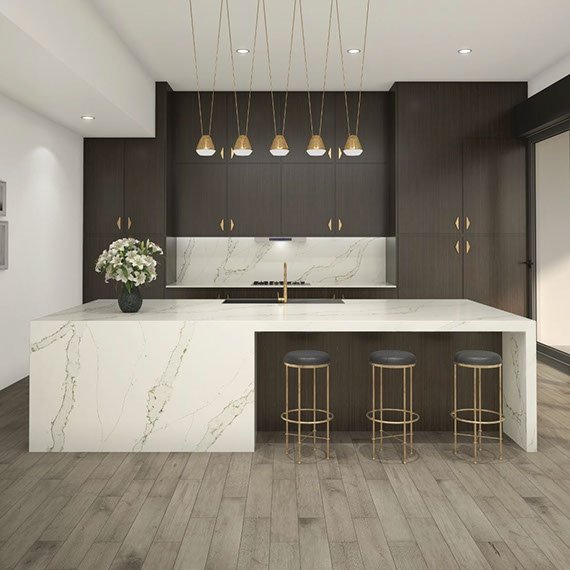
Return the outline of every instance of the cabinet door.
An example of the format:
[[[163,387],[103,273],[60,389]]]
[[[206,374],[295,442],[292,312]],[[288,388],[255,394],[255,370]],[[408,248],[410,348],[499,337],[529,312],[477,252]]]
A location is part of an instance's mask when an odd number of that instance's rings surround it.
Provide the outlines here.
[[[463,107],[461,86],[455,83],[445,84],[407,83],[398,85],[396,89],[396,176],[398,187],[398,233],[446,233],[455,231],[455,219],[462,216],[462,173]]]
[[[276,164],[259,164],[253,167],[247,164],[232,164],[228,165],[228,208],[229,230],[231,236],[247,236],[256,237],[279,236],[281,231],[281,214],[280,209],[281,199],[280,176],[280,166]]]
[[[393,136],[393,93],[377,92],[362,92],[359,127],[358,135],[364,151],[359,157],[349,157],[340,153],[344,147],[348,134],[344,93],[336,93],[336,142],[335,155],[336,159],[343,163],[387,162],[391,160],[391,147]],[[347,92],[348,107],[351,129],[351,133],[355,133],[358,105],[358,92]]]
[[[338,234],[344,236],[384,236],[391,235],[391,205],[389,183],[389,172],[387,164],[340,164],[336,164],[336,200],[337,220],[335,224],[335,229]]]
[[[465,298],[482,303],[523,316],[527,315],[527,289],[526,242],[525,236],[489,236],[473,235],[466,237],[464,261],[464,286]]]
[[[313,236],[328,236],[333,235],[335,214],[334,164],[284,165],[282,167],[282,232],[284,236],[308,237]]]
[[[118,236],[122,235],[126,224],[123,214],[124,143],[123,139],[87,139],[84,142],[84,234],[103,233]]]
[[[469,229],[465,226],[467,233],[488,233],[503,234],[526,233],[526,149],[523,142],[515,139],[473,139],[463,141],[463,158],[464,224],[469,217]]]
[[[124,188],[125,202],[124,212],[126,223],[124,230],[128,236],[134,233],[151,234],[162,233],[165,229],[165,208],[166,204],[165,189],[165,168],[163,156],[155,139],[126,139],[125,146]]]
[[[227,209],[227,167],[222,164],[196,164],[187,163],[175,165],[174,197],[173,202],[175,236],[196,237],[200,236],[215,237],[226,234],[228,230]]]
[[[216,92],[214,99],[214,110],[211,135],[217,152],[211,157],[199,156],[195,151],[201,135],[198,105],[198,99],[195,92],[174,92],[169,94],[169,106],[172,102],[172,110],[170,114],[174,146],[174,162],[190,162],[203,164],[218,163],[228,159],[229,149],[227,145],[227,112],[226,108],[227,94]],[[201,92],[201,100],[204,132],[208,133],[211,103],[211,92]]]
[[[461,242],[458,236],[451,234],[435,236],[427,235],[419,236],[407,235],[398,237],[398,284],[399,298],[403,299],[408,298],[428,299],[433,298],[462,298],[463,287],[462,282],[463,271],[462,267]]]
[[[335,132],[335,93],[326,93],[321,136],[328,152],[319,157],[307,155],[306,150],[312,134],[309,114],[307,92],[294,92],[288,94],[286,125],[285,134],[290,151],[288,155],[282,159],[283,163],[308,163],[315,164],[332,162],[334,158]],[[318,134],[319,127],[322,93],[312,91],[311,98],[313,121],[313,131]],[[282,124],[282,113],[277,123],[279,131]]]
[[[272,112],[271,95],[267,92],[252,92],[251,97],[251,104],[249,118],[248,137],[253,149],[252,154],[246,157],[240,157],[230,152],[237,138],[237,129],[234,94],[228,94],[227,106],[228,126],[228,143],[230,150],[229,156],[232,164],[278,163],[280,159],[272,155],[269,150],[274,137],[273,116]],[[246,127],[248,98],[248,92],[239,92],[238,98],[240,125],[241,132],[245,133]],[[275,113],[279,113],[277,93],[274,97],[277,107]]]

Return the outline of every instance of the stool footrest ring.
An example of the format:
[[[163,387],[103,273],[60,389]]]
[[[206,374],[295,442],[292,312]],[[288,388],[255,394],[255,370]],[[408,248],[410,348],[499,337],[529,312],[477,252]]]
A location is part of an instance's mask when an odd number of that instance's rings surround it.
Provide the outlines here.
[[[370,411],[366,413],[367,418],[374,422],[379,424],[400,425],[408,425],[417,422],[419,419],[419,414],[413,411],[396,408],[378,408]],[[398,412],[402,414],[406,413],[406,414],[412,418],[398,421],[380,420],[378,417],[374,417],[374,414],[379,414],[381,410],[384,414],[384,412]]]
[[[291,409],[281,414],[281,419],[288,423],[294,424],[309,425],[322,424],[330,422],[334,417],[332,413],[327,411],[323,409],[313,408],[301,408],[300,411],[297,407],[297,409]],[[295,419],[288,416],[296,415],[300,412],[315,413],[322,414],[326,417],[323,419],[315,419],[315,421],[311,420],[310,421],[304,420]]]
[[[484,425],[494,425],[499,424],[504,422],[504,415],[497,411],[481,408],[480,411],[497,416],[498,416],[498,420],[488,420],[482,421],[465,418],[460,417],[459,412],[468,412],[472,415],[478,413],[480,409],[468,408],[461,408],[451,412],[451,417],[459,422],[471,424]]]

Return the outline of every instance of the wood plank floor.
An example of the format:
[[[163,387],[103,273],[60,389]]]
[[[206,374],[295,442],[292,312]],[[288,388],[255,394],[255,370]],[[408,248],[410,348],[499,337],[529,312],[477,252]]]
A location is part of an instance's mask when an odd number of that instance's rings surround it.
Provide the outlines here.
[[[281,434],[262,434],[255,454],[157,453],[27,453],[28,385],[24,380],[0,392],[0,568],[37,569],[213,569],[345,569],[525,569],[570,568],[570,377],[540,363],[539,368],[539,453],[529,455],[510,442],[506,445],[504,462],[496,460],[496,446],[488,444],[479,465],[470,463],[471,445],[462,444],[460,458],[452,456],[451,437],[446,433],[417,433],[417,457],[405,466],[398,461],[399,448],[387,444],[382,462],[372,461],[368,433],[334,433],[333,459],[316,461],[310,455],[301,466],[286,458]]]

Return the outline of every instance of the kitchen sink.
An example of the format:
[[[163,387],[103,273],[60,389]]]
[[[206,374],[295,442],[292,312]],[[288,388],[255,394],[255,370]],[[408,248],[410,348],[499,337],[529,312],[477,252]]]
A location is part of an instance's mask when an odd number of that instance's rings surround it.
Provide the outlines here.
[[[223,303],[236,304],[342,304],[345,302],[341,299],[317,298],[312,299],[306,298],[289,299],[286,303],[282,303],[275,298],[269,298],[265,299],[259,298],[228,298],[223,301]]]

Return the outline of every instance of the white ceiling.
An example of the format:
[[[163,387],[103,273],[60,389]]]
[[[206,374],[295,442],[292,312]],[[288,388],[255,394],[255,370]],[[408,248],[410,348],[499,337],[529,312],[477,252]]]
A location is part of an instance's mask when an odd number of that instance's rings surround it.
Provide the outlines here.
[[[0,92],[84,136],[154,136],[154,81],[167,81],[176,90],[196,89],[188,0],[0,0]],[[364,78],[364,90],[386,90],[396,81],[475,80],[530,80],[537,77],[550,82],[549,68],[562,77],[570,64],[570,39],[570,1],[562,0],[371,0],[369,36]],[[321,90],[330,0],[303,0],[311,90]],[[266,0],[275,90],[285,89],[293,0]],[[196,24],[200,82],[203,89],[211,89],[220,0],[193,0]],[[253,47],[256,0],[230,0],[234,47]],[[362,47],[366,0],[339,0],[344,47]],[[327,89],[342,89],[342,82],[336,21],[333,17]],[[217,89],[229,91],[232,87],[226,19],[223,19]],[[300,26],[297,18],[290,89],[306,89]],[[269,89],[264,30],[260,22],[253,89]],[[358,89],[362,55],[345,55],[348,89]],[[252,54],[235,57],[238,90],[248,89]],[[470,46],[474,53],[460,57],[457,49]],[[96,120],[88,123],[79,119],[82,114],[95,114]]]
[[[371,0],[368,51],[365,68],[364,87],[369,90],[388,89],[395,81],[422,80],[528,80],[543,69],[570,52],[570,1],[562,0]],[[190,90],[195,88],[188,0],[91,0],[156,80],[167,80],[175,90]],[[311,89],[321,89],[330,0],[307,0],[303,1]],[[266,0],[273,71],[276,90],[285,88],[293,0]],[[219,0],[193,0],[196,25],[200,86],[210,89],[212,84]],[[252,48],[257,0],[230,0],[234,49],[241,46]],[[366,0],[339,0],[344,47],[362,47]],[[232,88],[226,21],[224,16],[217,89],[228,90]],[[299,21],[297,18],[291,86],[295,91],[306,88]],[[264,32],[260,25],[254,89],[264,90],[269,87]],[[342,85],[337,31],[334,16],[328,87],[339,90]],[[248,89],[251,55],[236,56],[238,89]],[[348,89],[358,88],[361,56],[346,56]],[[468,56],[459,56],[457,49],[469,46],[474,52]]]

